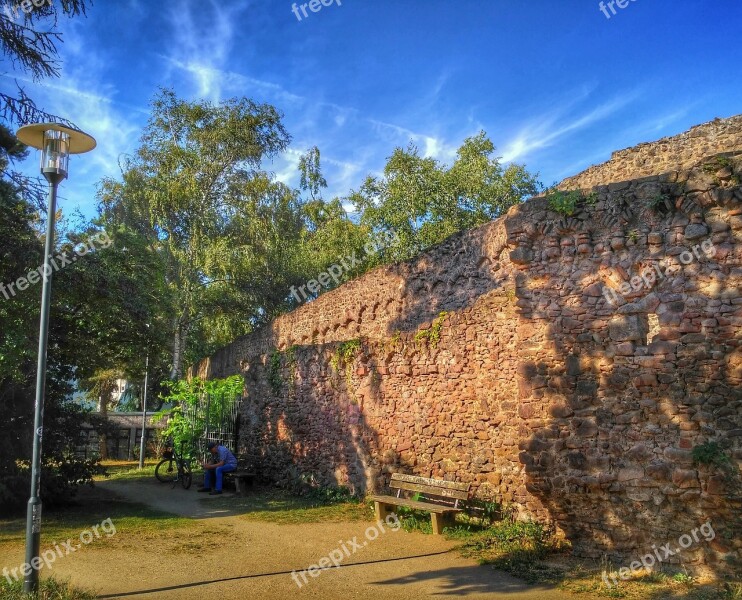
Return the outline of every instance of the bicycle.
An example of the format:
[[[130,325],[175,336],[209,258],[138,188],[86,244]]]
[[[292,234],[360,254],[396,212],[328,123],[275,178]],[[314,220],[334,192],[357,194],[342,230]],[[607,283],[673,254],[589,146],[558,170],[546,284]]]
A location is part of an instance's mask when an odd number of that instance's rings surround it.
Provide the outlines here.
[[[175,451],[175,449],[170,448],[165,451],[163,460],[159,462],[155,469],[155,476],[157,480],[163,483],[173,483],[173,489],[177,483],[180,482],[182,486],[186,490],[190,488],[192,481],[192,473],[190,459],[184,458],[183,446],[186,444],[183,440],[180,445],[180,452]]]

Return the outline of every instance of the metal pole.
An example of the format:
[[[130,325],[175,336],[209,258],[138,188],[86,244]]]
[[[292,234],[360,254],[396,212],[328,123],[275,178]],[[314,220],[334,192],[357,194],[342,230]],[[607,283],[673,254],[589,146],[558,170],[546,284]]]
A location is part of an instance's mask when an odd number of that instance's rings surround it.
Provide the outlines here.
[[[146,357],[144,390],[143,399],[142,435],[141,436],[139,464],[139,470],[143,469],[144,465],[145,444],[146,430],[147,397],[148,381],[148,372],[149,350]]]
[[[45,173],[49,183],[49,194],[43,282],[40,323],[35,404],[33,451],[31,467],[31,487],[27,510],[26,537],[26,564],[34,566],[24,578],[24,593],[34,593],[38,590],[40,562],[39,558],[42,503],[40,495],[42,441],[47,359],[48,336],[52,275],[51,255],[53,251],[57,192],[57,186],[64,176]]]

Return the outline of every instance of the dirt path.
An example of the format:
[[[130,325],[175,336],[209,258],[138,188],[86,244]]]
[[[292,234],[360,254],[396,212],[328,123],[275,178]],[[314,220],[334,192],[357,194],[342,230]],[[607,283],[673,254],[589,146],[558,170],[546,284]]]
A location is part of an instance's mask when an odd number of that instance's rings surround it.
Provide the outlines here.
[[[194,491],[171,490],[149,481],[113,481],[99,484],[123,498],[194,519],[194,529],[161,531],[142,539],[120,532],[57,562],[53,570],[56,576],[70,579],[75,584],[97,590],[103,598],[124,598],[165,600],[186,599],[257,599],[320,598],[324,600],[387,598],[397,600],[426,597],[506,600],[567,600],[573,596],[542,587],[528,586],[509,576],[461,557],[453,548],[455,544],[440,537],[387,529],[382,533],[373,522],[315,523],[292,525],[247,521],[225,509],[217,510],[209,507],[209,498]],[[304,575],[291,573],[304,570],[334,552],[342,557],[339,567]],[[17,556],[9,557],[9,565],[23,557],[20,548]]]

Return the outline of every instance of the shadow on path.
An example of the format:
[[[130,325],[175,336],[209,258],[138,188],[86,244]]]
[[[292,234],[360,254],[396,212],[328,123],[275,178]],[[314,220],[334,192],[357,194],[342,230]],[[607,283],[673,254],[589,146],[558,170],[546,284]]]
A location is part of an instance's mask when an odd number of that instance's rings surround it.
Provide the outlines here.
[[[288,570],[265,573],[260,573],[194,582],[151,589],[141,590],[119,593],[107,594],[98,596],[99,599],[105,599],[120,598],[139,595],[185,589],[209,585],[218,583],[283,575],[289,575],[293,573],[300,572],[302,570],[286,571]],[[419,558],[423,558],[442,555],[451,552],[451,550],[438,552],[400,557],[375,560],[344,564],[318,569],[321,571],[380,563],[394,562]]]

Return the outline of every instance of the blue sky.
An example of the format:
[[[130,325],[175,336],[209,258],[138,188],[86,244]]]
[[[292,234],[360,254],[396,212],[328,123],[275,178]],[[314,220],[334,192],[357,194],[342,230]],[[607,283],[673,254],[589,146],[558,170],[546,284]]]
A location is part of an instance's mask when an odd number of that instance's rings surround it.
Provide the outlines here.
[[[611,151],[681,132],[694,124],[742,113],[742,3],[738,0],[633,0],[608,19],[595,0],[341,0],[297,20],[289,0],[96,0],[85,19],[62,19],[62,77],[38,83],[19,79],[43,108],[70,119],[97,138],[99,146],[93,153],[71,159],[70,178],[61,187],[62,208],[68,215],[78,207],[86,217],[95,214],[95,183],[105,176],[117,176],[119,155],[133,152],[148,115],[148,103],[160,86],[173,87],[182,98],[218,100],[242,95],[278,106],[293,140],[289,151],[267,166],[281,180],[296,186],[299,154],[315,144],[320,147],[329,188],[326,196],[342,196],[360,185],[367,174],[380,172],[395,147],[414,142],[424,154],[449,163],[464,138],[484,129],[505,161],[524,162],[547,185],[609,158]],[[0,89],[12,90],[14,74],[5,61]],[[36,157],[26,167],[36,173]]]

